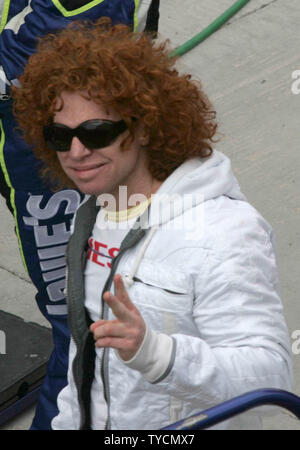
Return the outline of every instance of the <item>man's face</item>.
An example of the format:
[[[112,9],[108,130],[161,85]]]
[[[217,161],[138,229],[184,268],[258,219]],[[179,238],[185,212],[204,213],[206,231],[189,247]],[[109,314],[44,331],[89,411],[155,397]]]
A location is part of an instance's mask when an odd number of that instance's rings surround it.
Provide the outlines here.
[[[139,138],[135,137],[127,150],[121,152],[120,145],[129,132],[126,129],[112,144],[107,147],[94,150],[90,150],[84,146],[77,137],[73,138],[70,150],[66,152],[57,152],[57,156],[63,169],[68,177],[73,181],[81,192],[88,194],[92,194],[99,195],[103,193],[113,194],[117,200],[118,196],[119,186],[127,186],[128,196],[134,193],[144,193],[145,187],[151,180],[150,174],[147,168],[147,158],[145,152],[141,147]],[[117,121],[122,118],[112,111],[108,112],[98,104],[91,100],[84,99],[78,92],[74,93],[64,91],[62,95],[64,105],[62,110],[55,113],[53,121],[74,128],[85,121],[93,119],[105,119],[113,121]]]

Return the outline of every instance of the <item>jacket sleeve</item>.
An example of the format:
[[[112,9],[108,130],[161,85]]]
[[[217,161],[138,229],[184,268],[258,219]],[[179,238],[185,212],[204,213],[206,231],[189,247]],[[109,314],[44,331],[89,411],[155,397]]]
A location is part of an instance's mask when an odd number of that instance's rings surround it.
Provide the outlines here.
[[[159,19],[159,12],[160,0],[141,0],[138,5],[137,14],[138,22],[137,27],[137,31],[145,31],[155,33],[157,33],[158,29]]]
[[[0,23],[0,98],[9,94],[11,84],[18,85],[18,78],[22,73],[28,57],[35,52],[38,39],[45,34],[64,28],[71,22],[75,20],[90,20],[94,21],[101,16],[108,16],[118,23],[125,23],[141,32],[146,28],[157,29],[159,1],[155,0],[126,1],[122,0],[113,1],[109,0],[94,3],[89,0],[73,2],[66,0],[58,2],[51,0],[22,0],[19,4],[14,0],[4,0],[3,19]],[[13,16],[4,17],[4,11],[8,9],[15,11]]]
[[[172,335],[175,345],[174,357],[168,372],[154,383],[159,391],[164,392],[195,405],[200,404],[207,408],[249,391],[264,388],[292,389],[292,372],[289,336],[279,295],[278,277],[276,263],[276,252],[272,232],[267,232],[265,225],[261,226],[263,219],[257,215],[252,213],[237,219],[230,213],[219,222],[214,250],[208,251],[205,267],[200,269],[194,280],[195,298],[193,317],[199,331],[199,337],[180,334]]]

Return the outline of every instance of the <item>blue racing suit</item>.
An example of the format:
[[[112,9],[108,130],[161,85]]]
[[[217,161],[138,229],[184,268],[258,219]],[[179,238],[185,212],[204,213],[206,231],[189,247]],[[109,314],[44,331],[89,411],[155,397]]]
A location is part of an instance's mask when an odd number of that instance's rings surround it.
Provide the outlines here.
[[[15,228],[24,265],[37,290],[36,299],[39,309],[52,325],[54,347],[48,365],[31,429],[49,429],[52,418],[58,414],[56,400],[58,394],[66,384],[68,358],[69,336],[66,313],[65,284],[65,252],[70,233],[70,224],[74,213],[83,199],[83,195],[75,190],[67,189],[53,193],[51,187],[39,177],[39,162],[35,157],[30,146],[23,140],[12,113],[12,101],[10,97],[10,85],[18,85],[18,78],[22,72],[28,58],[35,50],[38,37],[66,26],[72,21],[81,19],[94,20],[102,16],[111,17],[114,23],[126,23],[134,29],[139,28],[139,17],[150,31],[157,31],[159,1],[115,0],[0,0],[0,167],[0,191],[15,219]]]

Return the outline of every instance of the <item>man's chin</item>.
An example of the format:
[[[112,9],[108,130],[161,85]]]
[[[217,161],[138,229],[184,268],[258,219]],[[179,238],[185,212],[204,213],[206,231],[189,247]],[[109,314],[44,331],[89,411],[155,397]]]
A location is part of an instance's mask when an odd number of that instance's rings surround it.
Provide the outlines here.
[[[83,183],[73,179],[74,180],[72,180],[78,190],[82,193],[88,195],[95,195],[95,196],[99,195],[99,190],[97,189],[93,186],[88,183]]]

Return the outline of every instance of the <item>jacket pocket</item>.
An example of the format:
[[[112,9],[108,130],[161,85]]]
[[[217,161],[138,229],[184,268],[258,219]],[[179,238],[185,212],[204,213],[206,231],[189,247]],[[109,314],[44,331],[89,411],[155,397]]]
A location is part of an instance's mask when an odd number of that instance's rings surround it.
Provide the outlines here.
[[[128,293],[131,299],[143,316],[147,324],[155,330],[170,335],[178,333],[184,333],[196,335],[198,334],[193,318],[193,296],[192,287],[189,283],[188,277],[183,273],[160,264],[153,264],[143,261],[133,279],[133,285],[129,288]]]
[[[174,290],[167,289],[163,287],[159,287],[159,288],[165,292],[170,293],[168,294],[179,295],[186,295],[187,293],[187,291],[184,291],[183,293],[182,288],[178,293],[178,288],[177,291],[172,291]],[[133,281],[135,282],[139,282],[151,287],[157,287],[154,283],[154,285],[143,281],[140,279],[136,277],[133,277]]]

